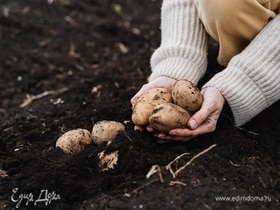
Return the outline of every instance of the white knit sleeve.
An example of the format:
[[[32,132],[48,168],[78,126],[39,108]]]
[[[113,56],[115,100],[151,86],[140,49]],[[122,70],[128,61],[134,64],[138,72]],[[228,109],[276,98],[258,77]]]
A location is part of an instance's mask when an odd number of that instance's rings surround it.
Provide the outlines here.
[[[187,79],[195,83],[197,83],[204,74],[207,66],[207,37],[205,29],[199,19],[193,0],[164,0],[161,9],[161,46],[154,52],[151,58],[151,63],[152,73],[150,76],[150,81],[160,76],[167,76],[178,80],[181,79]]]
[[[239,126],[247,122],[276,101],[280,99],[280,15],[278,15],[267,25],[241,53],[232,58],[227,68],[213,77],[209,82],[205,84],[203,88],[210,86],[214,86],[221,91],[231,108],[235,119],[235,124]]]

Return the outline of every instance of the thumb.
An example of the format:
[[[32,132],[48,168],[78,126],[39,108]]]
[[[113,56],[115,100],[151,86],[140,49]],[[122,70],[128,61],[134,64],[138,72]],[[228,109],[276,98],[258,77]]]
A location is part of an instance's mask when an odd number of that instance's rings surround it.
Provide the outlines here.
[[[209,114],[207,110],[207,109],[202,106],[200,110],[195,113],[190,119],[188,123],[188,125],[191,129],[195,129],[200,125],[208,118]]]

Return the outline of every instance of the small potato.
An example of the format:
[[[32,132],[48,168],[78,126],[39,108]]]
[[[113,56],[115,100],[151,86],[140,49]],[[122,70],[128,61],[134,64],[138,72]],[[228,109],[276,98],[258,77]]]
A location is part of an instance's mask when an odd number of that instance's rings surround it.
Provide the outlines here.
[[[103,142],[107,142],[113,140],[120,132],[124,132],[125,131],[125,127],[122,123],[114,121],[111,121],[104,120],[96,122],[93,126],[92,131],[93,142],[94,141],[97,145],[101,145]]]
[[[153,111],[151,116],[149,117],[149,121],[151,126],[158,131],[165,133],[167,133],[171,130],[177,128],[186,128],[189,120],[191,116],[190,113],[183,108],[177,105],[170,103],[164,103],[155,107]]]
[[[190,112],[194,112],[200,109],[201,105],[202,105],[203,97],[196,85],[189,81],[185,80],[180,80],[176,82],[172,90],[172,97],[174,104],[178,105],[184,108]]]
[[[71,130],[65,133],[58,138],[56,142],[56,147],[61,149],[64,153],[69,154],[75,154],[81,152],[84,148],[87,145],[92,143],[92,138],[91,134],[88,130],[79,128],[77,129]]]
[[[171,91],[165,88],[155,88],[145,92],[142,96],[139,97],[133,109],[132,116],[132,120],[135,125],[137,125],[144,126],[149,124],[149,116],[150,116],[152,112],[154,107],[160,104],[165,103],[172,102],[172,100]]]

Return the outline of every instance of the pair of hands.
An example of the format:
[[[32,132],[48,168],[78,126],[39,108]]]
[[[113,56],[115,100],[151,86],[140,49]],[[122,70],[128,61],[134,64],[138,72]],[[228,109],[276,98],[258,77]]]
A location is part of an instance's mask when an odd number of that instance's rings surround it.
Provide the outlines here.
[[[155,137],[157,137],[159,141],[171,141],[169,140],[178,141],[186,141],[200,135],[212,132],[215,130],[217,122],[224,105],[225,101],[223,96],[220,91],[213,87],[207,87],[201,91],[204,99],[201,108],[197,112],[193,114],[189,121],[188,128],[180,129],[175,129],[171,130],[168,134],[160,133],[155,132],[153,128],[149,125],[145,128],[150,132],[154,132]],[[168,77],[162,76],[154,80],[142,86],[142,87],[131,100],[132,107],[134,106],[138,98],[146,91],[153,88],[160,87],[171,89],[174,85],[177,80]],[[134,130],[143,130],[144,128],[135,124]]]

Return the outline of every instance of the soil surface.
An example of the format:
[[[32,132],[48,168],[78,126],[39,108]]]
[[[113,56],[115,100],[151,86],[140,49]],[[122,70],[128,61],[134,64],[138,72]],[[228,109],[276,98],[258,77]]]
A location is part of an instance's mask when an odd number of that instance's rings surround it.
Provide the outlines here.
[[[19,1],[1,0],[0,5],[0,132],[0,209],[177,209],[280,209],[280,167],[279,160],[280,120],[279,101],[242,127],[235,127],[229,107],[225,106],[215,132],[184,142],[159,144],[149,132],[134,132],[131,120],[131,110],[130,99],[146,81],[150,72],[149,63],[150,56],[160,43],[160,0],[83,0],[33,0]],[[75,155],[67,155],[54,146],[58,137],[69,130],[77,128],[92,129],[93,124],[100,120],[113,120],[125,123],[126,132],[119,134],[111,144],[98,146],[92,144],[87,146],[84,151]],[[118,160],[113,169],[102,172],[100,168],[98,154],[103,151],[107,154],[118,151]],[[217,44],[213,43],[209,47],[209,65],[207,73],[199,86],[221,69],[215,62]],[[147,174],[154,165],[155,174]],[[170,166],[171,170],[167,170],[165,166]],[[173,159],[182,156],[172,163]]]

